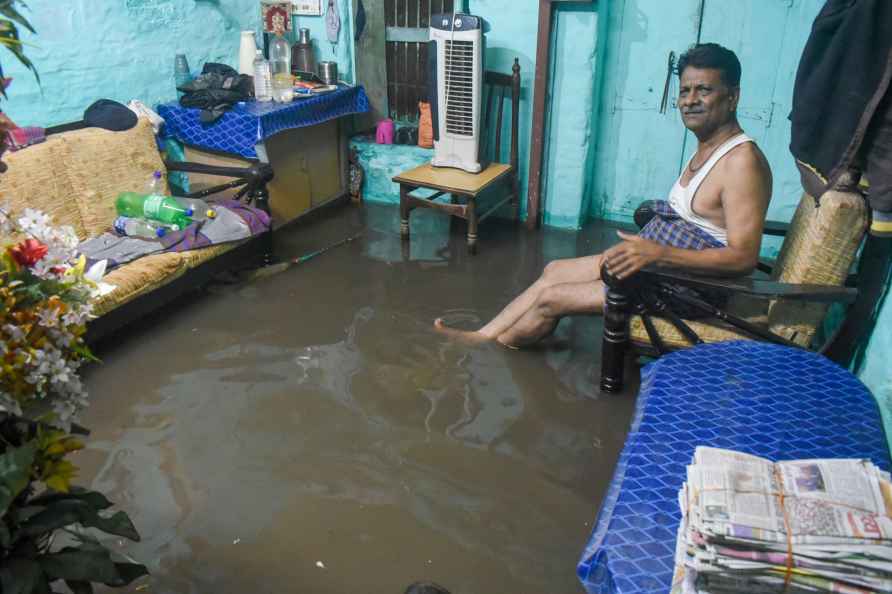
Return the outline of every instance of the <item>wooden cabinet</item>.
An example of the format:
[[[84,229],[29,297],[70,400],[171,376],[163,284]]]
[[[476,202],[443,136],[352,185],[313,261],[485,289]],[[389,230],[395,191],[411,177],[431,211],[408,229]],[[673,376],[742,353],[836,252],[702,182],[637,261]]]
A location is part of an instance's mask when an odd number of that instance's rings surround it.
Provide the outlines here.
[[[346,195],[347,138],[340,120],[336,119],[318,125],[286,130],[271,137],[258,147],[258,155],[264,155],[275,171],[275,178],[269,183],[270,203],[274,227],[278,228],[297,219],[309,210]],[[244,158],[194,147],[186,146],[186,157],[188,161],[221,165],[245,166],[251,162]],[[221,183],[220,178],[203,175],[190,174],[190,184],[195,189]]]

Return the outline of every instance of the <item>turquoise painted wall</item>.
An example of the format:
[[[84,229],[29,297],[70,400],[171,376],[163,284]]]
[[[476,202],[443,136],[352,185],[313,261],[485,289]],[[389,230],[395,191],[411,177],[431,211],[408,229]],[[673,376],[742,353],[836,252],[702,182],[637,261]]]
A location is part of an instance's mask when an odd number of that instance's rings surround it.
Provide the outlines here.
[[[39,35],[23,34],[23,40],[30,44],[28,54],[39,70],[43,84],[39,88],[32,76],[6,52],[2,58],[7,74],[15,79],[3,108],[20,125],[52,125],[81,119],[84,109],[97,98],[109,98],[124,102],[137,98],[150,106],[176,98],[173,80],[173,60],[176,53],[185,53],[193,70],[198,72],[204,62],[213,61],[237,66],[240,30],[260,28],[259,0],[71,0],[61,3],[44,0],[30,0],[28,15]],[[301,17],[295,20],[311,29],[317,44],[317,59],[337,59],[342,79],[352,80],[352,17],[349,0],[338,0],[342,22],[340,41],[335,47],[324,41],[323,17]]]
[[[537,3],[528,1],[520,2],[513,0],[468,0],[467,7],[470,13],[485,19],[490,26],[486,39],[485,65],[487,69],[510,73],[515,58],[519,59],[522,86],[519,128],[519,175],[521,194],[520,200],[522,216],[525,216],[530,147],[529,147],[532,112],[533,78],[535,70],[536,39],[537,31]],[[503,134],[503,153],[507,155],[507,138]]]
[[[551,41],[552,64],[549,85],[547,140],[543,163],[542,194],[544,202],[543,221],[547,225],[571,229],[578,229],[587,216],[591,161],[594,155],[591,114],[597,92],[598,2],[590,4],[572,4],[556,8]],[[520,154],[521,216],[526,216],[533,87],[538,27],[538,2],[503,0],[469,0],[469,11],[487,20],[492,28],[487,35],[486,68],[509,72],[515,56],[520,60],[522,83],[522,100],[520,114]]]
[[[876,326],[867,348],[864,362],[858,374],[860,378],[871,390],[878,402],[883,415],[887,438],[892,451],[892,371],[889,363],[892,358],[892,301],[888,297],[889,290],[892,286],[892,280],[887,288],[887,295],[880,309]]]

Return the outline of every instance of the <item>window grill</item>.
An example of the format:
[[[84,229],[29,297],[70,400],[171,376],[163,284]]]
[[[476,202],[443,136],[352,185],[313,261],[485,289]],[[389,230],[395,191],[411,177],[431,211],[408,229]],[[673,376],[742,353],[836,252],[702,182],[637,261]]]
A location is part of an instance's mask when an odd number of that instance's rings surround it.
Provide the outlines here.
[[[453,12],[453,0],[385,0],[386,50],[386,64],[388,95],[388,110],[391,118],[399,120],[416,120],[418,113],[418,102],[428,100],[427,63],[427,43],[430,14]]]

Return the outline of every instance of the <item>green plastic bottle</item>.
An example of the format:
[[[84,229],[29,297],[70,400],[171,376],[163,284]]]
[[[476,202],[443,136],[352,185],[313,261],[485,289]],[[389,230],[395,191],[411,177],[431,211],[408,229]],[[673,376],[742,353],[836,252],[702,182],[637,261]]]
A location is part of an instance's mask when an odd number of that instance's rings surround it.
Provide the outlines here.
[[[173,198],[159,194],[144,194],[133,192],[121,192],[116,201],[116,208],[119,216],[139,217],[177,225],[182,229],[186,227],[192,223],[192,209],[182,205]]]

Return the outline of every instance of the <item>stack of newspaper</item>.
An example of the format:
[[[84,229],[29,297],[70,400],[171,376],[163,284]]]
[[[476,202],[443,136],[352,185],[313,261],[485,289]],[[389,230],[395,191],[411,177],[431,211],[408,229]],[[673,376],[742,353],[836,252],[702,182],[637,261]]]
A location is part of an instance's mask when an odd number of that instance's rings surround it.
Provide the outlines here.
[[[676,571],[672,592],[685,594],[838,592],[843,593],[892,592],[892,486],[889,475],[867,460],[837,459],[801,460],[775,463],[763,458],[727,450],[699,447],[687,472],[687,479],[678,496],[682,514],[676,553]]]

